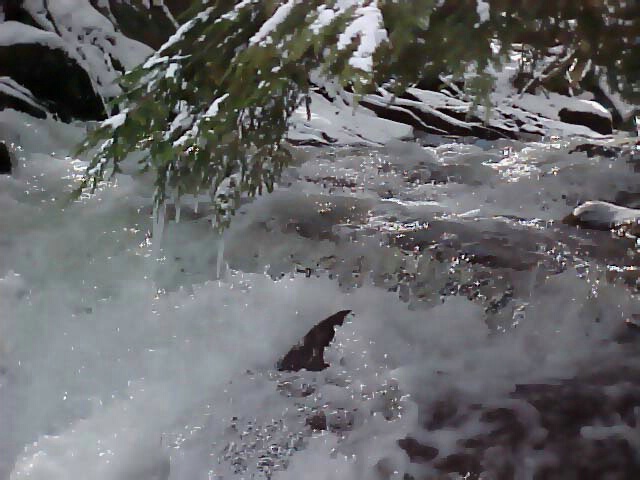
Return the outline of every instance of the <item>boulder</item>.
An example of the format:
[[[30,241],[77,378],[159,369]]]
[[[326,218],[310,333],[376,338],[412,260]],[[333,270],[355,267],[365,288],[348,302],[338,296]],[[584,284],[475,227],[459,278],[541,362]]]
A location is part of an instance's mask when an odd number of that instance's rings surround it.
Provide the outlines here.
[[[622,229],[627,232],[631,233],[640,230],[640,210],[620,206],[610,203],[602,201],[587,201],[574,209],[572,213],[567,216],[563,219],[563,223],[570,225],[596,230]]]
[[[324,350],[331,342],[335,335],[335,327],[342,325],[346,317],[351,311],[349,310],[343,310],[327,318],[316,325],[305,335],[301,343],[293,347],[289,351],[278,363],[277,368],[281,371],[299,371],[305,369],[309,371],[321,371],[328,367],[323,358]]]
[[[12,165],[10,152],[9,152],[8,148],[4,142],[0,142],[0,174],[10,174],[12,170]]]
[[[569,153],[581,152],[586,154],[589,158],[597,156],[601,157],[610,158],[615,158],[621,155],[622,148],[618,147],[615,147],[603,145],[586,143],[579,145],[572,149]]]
[[[106,118],[104,105],[99,95],[95,92],[89,75],[74,59],[70,58],[64,50],[35,43],[22,43],[6,46],[0,46],[0,76],[7,76],[30,91],[34,97],[52,113],[58,116],[62,120],[67,122],[72,119],[87,120],[97,120]],[[5,98],[6,104],[11,101]]]
[[[576,110],[566,107],[559,110],[558,115],[561,121],[571,124],[584,126],[598,133],[605,135],[611,134],[613,132],[613,128],[611,115],[604,111],[600,112],[596,110],[587,111],[580,109],[581,110]]]
[[[37,23],[29,13],[24,8],[22,4],[24,0],[0,0],[0,13],[4,16],[3,21],[15,21],[36,27],[38,27]]]

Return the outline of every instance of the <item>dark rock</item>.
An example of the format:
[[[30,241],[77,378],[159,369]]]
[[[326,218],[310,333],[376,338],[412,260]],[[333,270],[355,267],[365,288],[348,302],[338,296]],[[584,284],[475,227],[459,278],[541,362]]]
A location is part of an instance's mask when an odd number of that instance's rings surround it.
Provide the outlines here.
[[[562,222],[567,225],[576,226],[587,229],[598,230],[615,230],[620,234],[631,234],[635,236],[640,232],[640,210],[625,207],[603,201],[587,201],[573,210],[570,214],[563,218]]]
[[[192,6],[194,2],[191,0],[164,0],[164,3],[174,16],[178,18],[188,10]]]
[[[110,0],[108,9],[102,6],[97,8],[106,16],[110,13],[115,20],[118,28],[124,35],[130,38],[146,44],[155,49],[159,48],[175,30],[174,26],[161,8],[154,7],[150,8],[145,7],[140,1],[128,2],[115,1]],[[93,2],[97,7],[97,2]]]
[[[12,170],[12,165],[10,152],[9,152],[8,148],[4,142],[0,142],[0,174],[10,174]]]
[[[453,108],[439,107],[435,113],[428,109],[420,108],[421,102],[413,95],[408,93],[392,104],[378,95],[367,95],[359,104],[373,111],[378,117],[412,126],[418,132],[437,135],[451,135],[481,138],[487,140],[496,140],[502,138],[516,138],[515,134],[511,131],[492,126],[483,125],[480,119],[474,117],[468,118],[466,113],[457,111]]]
[[[406,105],[390,104],[381,98],[374,95],[369,95],[361,101],[360,105],[373,111],[378,117],[409,125],[418,131],[438,135],[451,135],[475,137],[490,140],[494,140],[502,138],[515,138],[514,132],[481,125],[478,119],[470,119],[467,125],[461,125],[457,120],[467,121],[464,115],[449,109],[439,109],[441,116],[419,108],[415,105]],[[446,116],[451,117],[451,122],[447,121]]]
[[[70,121],[71,119],[88,120],[104,119],[106,115],[103,104],[99,96],[94,90],[88,74],[75,60],[70,58],[63,50],[50,48],[39,44],[15,44],[0,47],[0,76],[7,76],[28,89],[46,107],[63,121]]]
[[[5,92],[0,92],[0,110],[4,109],[9,108],[26,113],[36,118],[40,118],[42,119],[46,118],[47,113],[44,109],[38,108],[31,104],[19,98],[12,96]]]
[[[458,453],[447,456],[446,458],[437,461],[435,465],[437,469],[444,473],[450,474],[454,473],[462,476],[466,479],[479,479],[479,475],[482,473],[483,469],[477,456],[465,453]]]
[[[571,110],[567,108],[562,108],[558,113],[560,120],[566,123],[585,126],[598,133],[606,135],[607,134],[611,134],[613,130],[612,120],[606,116],[590,112],[578,111]]]
[[[573,213],[570,213],[562,219],[562,223],[570,226],[599,231],[610,231],[618,237],[622,237],[629,236],[635,238],[640,237],[640,224],[638,220],[628,221],[617,223],[610,223],[605,221],[585,220]]]
[[[561,220],[562,223],[571,226],[576,226],[581,227],[586,226],[580,220],[578,216],[577,216],[572,213],[570,213]],[[600,228],[597,229],[602,230],[608,230],[611,228],[608,224],[604,227]]]
[[[342,325],[346,317],[351,311],[349,310],[343,310],[325,319],[311,329],[304,337],[301,343],[293,347],[278,363],[277,368],[281,371],[299,371],[303,369],[311,371],[320,371],[328,367],[323,358],[324,350],[331,342],[335,335],[335,327]]]
[[[161,6],[151,5],[151,7],[144,6],[144,0],[136,0],[124,2],[120,0],[110,0],[108,6],[97,0],[91,0],[92,5],[104,15],[115,20],[117,28],[128,37],[146,44],[155,49],[159,48],[175,32],[176,28]],[[164,0],[164,4],[175,18],[179,18],[194,2],[190,0]]]
[[[383,105],[363,100],[360,105],[373,111],[378,117],[400,123],[406,124],[411,126],[415,129],[422,132],[444,135],[448,133],[448,131],[427,123],[417,115],[406,108],[395,105]],[[468,130],[465,134],[469,134]]]
[[[607,158],[614,158],[618,157],[621,153],[621,148],[610,147],[602,145],[592,144],[582,144],[569,151],[569,153],[581,152],[586,153],[589,158],[596,156],[599,156]]]
[[[306,420],[306,424],[312,429],[316,431],[322,431],[327,430],[327,421],[326,416],[324,412],[318,412]]]
[[[398,440],[398,446],[406,452],[411,462],[416,463],[426,463],[436,458],[439,452],[437,448],[432,447],[428,445],[424,445],[410,437]]]
[[[4,21],[15,21],[33,26],[39,28],[37,23],[23,7],[23,0],[0,0],[0,10],[4,15]]]

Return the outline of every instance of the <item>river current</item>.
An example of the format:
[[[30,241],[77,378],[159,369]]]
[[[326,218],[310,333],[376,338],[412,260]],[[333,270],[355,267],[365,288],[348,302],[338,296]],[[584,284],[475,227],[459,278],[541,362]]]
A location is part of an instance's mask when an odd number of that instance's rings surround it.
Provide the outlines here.
[[[581,228],[561,222],[581,202],[602,200],[633,208],[640,206],[640,159],[637,151],[604,138],[599,148],[579,137],[531,141],[426,138],[422,143],[394,140],[381,147],[294,147],[295,164],[286,170],[275,192],[246,203],[221,238],[212,228],[206,199],[185,198],[167,207],[162,228],[152,218],[153,179],[128,171],[73,204],[66,199],[85,165],[69,155],[85,128],[38,120],[7,110],[0,113],[18,163],[14,173],[0,178],[0,478],[56,480],[193,479],[581,479],[632,479],[640,476],[640,365],[639,244],[631,233]],[[323,354],[327,367],[319,371],[279,371],[275,365],[318,322],[344,309],[351,311]]]

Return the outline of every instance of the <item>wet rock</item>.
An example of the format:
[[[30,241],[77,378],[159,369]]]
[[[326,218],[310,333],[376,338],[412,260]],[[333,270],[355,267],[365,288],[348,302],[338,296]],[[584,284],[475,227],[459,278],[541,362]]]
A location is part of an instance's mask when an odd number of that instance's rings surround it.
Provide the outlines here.
[[[293,347],[278,363],[277,368],[281,371],[299,371],[305,369],[309,371],[320,371],[325,369],[328,365],[323,358],[324,350],[331,342],[335,335],[335,327],[342,325],[346,317],[351,311],[349,310],[342,310],[320,322],[311,329],[304,337],[301,343]]]
[[[435,459],[438,455],[438,449],[421,443],[410,437],[398,440],[398,446],[406,452],[411,462],[416,463],[425,463]]]
[[[0,174],[10,174],[12,170],[12,165],[10,152],[9,152],[8,148],[4,142],[0,142]]]
[[[39,102],[64,121],[69,121],[73,119],[86,120],[105,119],[105,114],[104,106],[99,96],[94,90],[88,74],[75,60],[71,58],[62,49],[52,49],[47,46],[35,43],[24,43],[7,46],[0,46],[0,76],[6,76],[28,89]]]
[[[558,113],[560,120],[566,123],[585,126],[596,132],[604,135],[611,134],[613,130],[611,116],[604,113],[604,112],[600,115],[593,112],[577,111],[566,108],[562,108]]]

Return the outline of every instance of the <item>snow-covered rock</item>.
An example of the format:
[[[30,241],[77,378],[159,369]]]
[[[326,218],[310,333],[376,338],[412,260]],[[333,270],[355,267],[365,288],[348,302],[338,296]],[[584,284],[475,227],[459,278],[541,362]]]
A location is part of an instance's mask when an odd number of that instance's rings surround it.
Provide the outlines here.
[[[558,115],[563,122],[579,125],[583,125],[595,131],[604,135],[611,134],[613,129],[611,113],[598,103],[593,101],[583,101],[574,103],[571,107],[565,107],[559,110]]]
[[[129,37],[121,32],[114,17],[108,7],[123,2],[96,0],[58,0],[51,2],[40,0],[25,0],[21,2],[2,2],[2,25],[0,29],[0,76],[10,77],[11,83],[5,81],[0,89],[0,108],[15,108],[42,118],[41,107],[45,107],[65,121],[73,119],[97,119],[105,117],[105,101],[119,94],[120,90],[117,80],[121,74],[142,62],[153,50],[148,46]],[[146,21],[153,25],[146,30],[158,29],[157,22],[141,13],[142,18],[132,30],[144,31]],[[166,17],[171,15],[162,2],[156,10]],[[151,9],[149,2],[132,2],[144,9]],[[168,35],[174,27],[172,22],[163,35]],[[135,17],[129,14],[130,24]],[[131,2],[126,3],[131,9]]]
[[[601,229],[606,230],[626,225],[638,224],[640,221],[640,210],[620,206],[610,203],[602,201],[588,201],[575,208],[571,214],[565,218],[565,223],[572,224],[594,229]]]
[[[0,109],[9,108],[27,113],[34,117],[44,119],[47,114],[46,109],[36,100],[31,92],[26,88],[20,85],[12,79],[8,77],[0,77]]]
[[[104,104],[92,84],[91,78],[87,72],[74,57],[69,55],[61,41],[55,35],[21,23],[11,21],[3,23],[0,35],[0,76],[11,79],[3,82],[2,92],[7,96],[9,92],[14,100],[10,105],[31,114],[37,111],[35,98],[49,110],[65,121],[75,118],[86,120],[104,118],[105,114]],[[29,94],[34,96],[28,101]]]

